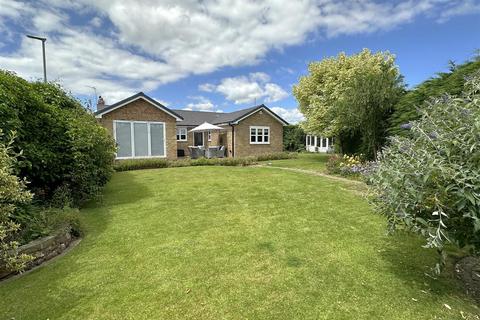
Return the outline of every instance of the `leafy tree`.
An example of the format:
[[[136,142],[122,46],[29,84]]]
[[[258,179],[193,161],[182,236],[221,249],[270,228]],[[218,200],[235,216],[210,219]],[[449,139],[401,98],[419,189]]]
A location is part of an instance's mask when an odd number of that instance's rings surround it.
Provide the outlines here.
[[[288,151],[297,152],[305,150],[305,141],[306,135],[302,128],[298,125],[289,125],[284,127],[283,134],[283,138],[284,150]]]
[[[33,258],[25,254],[18,254],[17,250],[19,245],[15,238],[15,233],[19,231],[20,225],[14,221],[13,216],[19,205],[23,205],[30,202],[33,194],[26,190],[25,183],[13,174],[13,166],[16,159],[9,154],[11,150],[11,143],[7,144],[0,142],[0,266],[5,267],[9,270],[16,271],[20,271],[24,268],[26,263]],[[2,135],[0,130],[0,136]]]
[[[480,69],[480,58],[460,65],[455,65],[450,62],[450,72],[440,73],[435,77],[424,82],[403,96],[394,107],[394,111],[389,121],[390,123],[388,131],[389,135],[409,135],[408,131],[402,129],[401,126],[420,118],[422,105],[431,97],[437,97],[443,94],[458,95],[463,91],[466,79]]]
[[[467,91],[462,97],[442,96],[426,104],[421,111],[421,118],[411,123],[410,137],[394,136],[379,158],[378,167],[369,178],[374,203],[377,211],[387,216],[391,231],[399,225],[422,235],[428,240],[427,246],[442,250],[445,242],[451,242],[461,247],[470,247],[474,253],[480,253],[480,72],[474,79],[468,82]]]
[[[0,127],[4,132],[15,131],[19,134],[12,146],[16,152],[24,151],[16,166],[16,170],[20,177],[24,177],[30,182],[29,186],[39,200],[50,200],[59,191],[77,205],[95,195],[102,186],[107,182],[113,171],[113,165],[115,146],[113,139],[109,136],[106,130],[97,123],[93,115],[83,108],[81,104],[57,85],[38,82],[30,83],[12,73],[0,71]]]
[[[360,132],[363,152],[369,157],[373,157],[384,141],[385,131],[385,120],[404,90],[403,80],[395,63],[394,56],[387,52],[371,53],[367,48],[358,54],[349,56],[342,52],[336,57],[328,58],[318,62],[309,63],[309,75],[301,78],[298,84],[294,87],[293,92],[299,103],[299,108],[306,118],[303,127],[306,131],[327,136],[338,136],[342,133],[349,132]]]

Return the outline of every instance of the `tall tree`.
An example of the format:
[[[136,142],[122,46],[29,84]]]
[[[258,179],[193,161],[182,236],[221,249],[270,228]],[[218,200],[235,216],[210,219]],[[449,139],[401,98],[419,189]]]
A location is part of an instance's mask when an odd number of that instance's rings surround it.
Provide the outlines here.
[[[403,79],[395,63],[395,57],[387,52],[372,53],[369,49],[364,49],[359,53],[351,56],[341,53],[337,56],[310,63],[309,68],[309,75],[302,77],[298,84],[294,86],[293,92],[299,103],[299,109],[305,116],[306,120],[303,124],[305,131],[328,136],[341,136],[346,132],[359,132],[361,136],[361,149],[368,157],[373,158],[385,139],[386,120],[396,102],[404,91]]]
[[[443,73],[439,73],[434,77],[425,81],[403,96],[394,107],[394,111],[389,120],[390,125],[388,131],[389,135],[397,135],[406,136],[410,135],[411,131],[402,129],[402,125],[409,123],[420,118],[421,111],[424,107],[424,102],[433,97],[438,97],[444,94],[458,95],[464,90],[464,86],[467,80],[480,69],[480,55],[471,61],[450,68],[450,72]]]

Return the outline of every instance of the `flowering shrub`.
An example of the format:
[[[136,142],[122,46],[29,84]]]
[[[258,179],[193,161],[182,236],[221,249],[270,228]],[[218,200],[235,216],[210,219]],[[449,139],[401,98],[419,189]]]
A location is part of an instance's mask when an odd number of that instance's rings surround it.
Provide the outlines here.
[[[359,173],[362,162],[360,156],[356,155],[346,155],[345,153],[342,160],[339,165],[340,173],[342,175],[346,176],[355,174]]]
[[[363,154],[357,155],[345,155],[341,156],[336,154],[329,157],[326,167],[328,173],[333,174],[339,174],[343,176],[360,176],[367,175],[376,167],[376,163],[372,161],[363,161]]]
[[[422,109],[423,113],[421,119],[404,126],[405,130],[410,130],[410,137],[394,137],[389,146],[385,148],[379,158],[378,168],[369,177],[374,204],[377,211],[387,216],[389,225],[392,232],[399,225],[422,235],[427,239],[427,247],[433,247],[442,250],[446,242],[451,242],[460,247],[469,247],[474,254],[480,252],[480,74],[467,82],[466,91],[462,97],[453,97],[446,95],[431,101]],[[442,265],[437,264],[437,272]]]

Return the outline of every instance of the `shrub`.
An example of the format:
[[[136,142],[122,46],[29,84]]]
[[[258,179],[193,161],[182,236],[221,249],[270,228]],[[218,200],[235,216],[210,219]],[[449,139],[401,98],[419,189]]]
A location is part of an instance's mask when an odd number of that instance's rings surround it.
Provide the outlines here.
[[[343,159],[342,156],[341,156],[337,154],[334,154],[329,156],[326,165],[327,172],[330,174],[340,174],[340,164],[341,164]]]
[[[17,271],[22,271],[26,263],[33,259],[31,256],[24,254],[18,254],[18,247],[19,243],[15,240],[15,234],[19,231],[20,225],[13,220],[14,215],[18,209],[18,207],[29,203],[33,195],[26,190],[25,183],[13,174],[13,166],[16,159],[8,154],[12,146],[0,142],[0,265],[5,266],[8,270]]]
[[[65,207],[63,208],[30,206],[27,210],[16,215],[15,220],[20,226],[20,230],[18,233],[18,240],[20,244],[24,244],[36,239],[50,235],[59,230],[69,230],[73,236],[81,236],[81,229],[78,209]]]
[[[422,108],[422,117],[417,121],[411,123],[410,137],[393,137],[390,145],[384,149],[379,159],[378,168],[369,178],[373,200],[377,211],[387,216],[389,225],[392,232],[398,225],[423,235],[427,240],[427,247],[435,247],[441,251],[446,242],[451,242],[460,247],[467,247],[477,254],[480,249],[480,74],[468,82],[465,94],[461,97],[444,96],[433,100]],[[436,265],[439,272],[440,265]]]
[[[119,160],[116,162],[114,167],[116,171],[124,171],[144,169],[176,167],[197,166],[245,166],[254,164],[260,161],[276,160],[293,158],[298,155],[295,153],[291,153],[284,152],[280,153],[274,153],[248,157],[234,158],[217,158],[207,159],[207,158],[170,160],[162,159],[139,159]]]
[[[14,130],[19,134],[12,146],[16,152],[23,151],[22,157],[18,159],[15,169],[20,177],[24,177],[30,182],[29,187],[34,193],[37,200],[50,201],[59,188],[64,195],[72,199],[67,201],[78,205],[96,195],[98,191],[109,179],[113,171],[113,165],[115,146],[114,142],[105,129],[98,124],[93,116],[76,100],[67,94],[58,85],[41,83],[30,83],[12,73],[0,70],[0,128],[7,132]]]
[[[305,143],[306,135],[303,129],[298,125],[289,125],[284,127],[283,134],[283,143],[285,151],[296,152],[300,152],[305,150]]]

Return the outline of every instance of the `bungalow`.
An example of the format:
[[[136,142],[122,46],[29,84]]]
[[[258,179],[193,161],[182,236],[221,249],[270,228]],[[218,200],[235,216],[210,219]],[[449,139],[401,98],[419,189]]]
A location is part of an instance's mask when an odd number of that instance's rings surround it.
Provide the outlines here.
[[[223,146],[226,151],[225,155],[229,157],[241,157],[283,151],[283,126],[289,124],[263,104],[257,106],[228,113],[206,112],[170,109],[140,91],[139,93],[111,105],[106,105],[100,96],[95,115],[100,124],[107,128],[116,140],[118,146],[117,159],[125,159],[158,157],[172,159],[189,155],[190,146]],[[190,132],[193,128],[205,122],[218,126],[224,129],[205,132]]]

